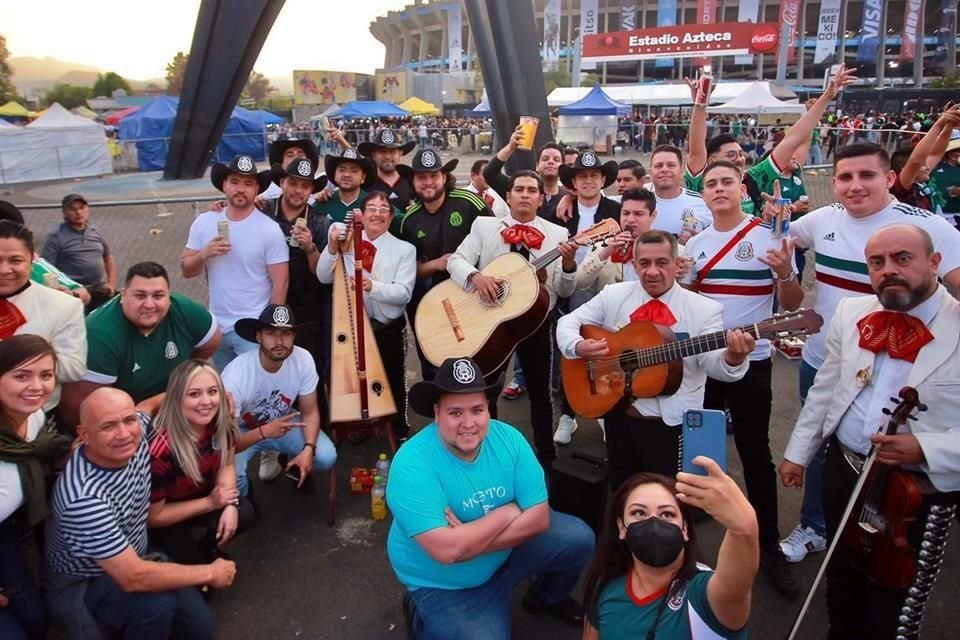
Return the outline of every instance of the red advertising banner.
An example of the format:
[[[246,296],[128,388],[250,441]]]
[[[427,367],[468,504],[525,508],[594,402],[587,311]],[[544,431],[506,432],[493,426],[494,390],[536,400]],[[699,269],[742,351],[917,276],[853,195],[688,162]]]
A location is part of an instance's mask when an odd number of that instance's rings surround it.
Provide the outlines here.
[[[582,60],[601,61],[624,61],[670,57],[700,57],[705,53],[711,56],[720,56],[769,53],[775,53],[778,41],[777,24],[765,23],[717,23],[709,25],[685,25],[588,35],[583,38]]]
[[[795,62],[798,39],[798,26],[800,18],[801,4],[801,0],[780,0],[780,25],[789,25],[788,60],[788,64],[792,64]]]
[[[715,22],[717,7],[717,0],[698,0],[697,5],[697,10],[696,21],[697,25],[710,25]],[[695,58],[695,65],[702,66],[710,64],[711,58],[707,56]]]
[[[910,62],[914,60],[916,56],[916,47],[919,35],[918,32],[919,28],[920,18],[924,10],[924,0],[907,0],[905,4],[905,9],[903,25],[901,46],[899,62]]]

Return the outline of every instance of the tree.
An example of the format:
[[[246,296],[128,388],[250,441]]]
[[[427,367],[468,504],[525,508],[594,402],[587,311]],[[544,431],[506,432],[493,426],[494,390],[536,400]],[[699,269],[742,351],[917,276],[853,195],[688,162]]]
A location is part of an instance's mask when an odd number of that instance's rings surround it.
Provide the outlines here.
[[[8,61],[9,57],[9,51],[7,48],[5,37],[0,34],[0,102],[5,103],[5,102],[19,98],[15,87],[12,81],[14,70]]]
[[[71,109],[85,104],[90,95],[91,91],[89,87],[83,87],[60,83],[56,83],[54,87],[47,92],[44,98],[44,103],[48,106],[57,103],[67,109]]]
[[[122,89],[128,93],[131,93],[131,87],[125,79],[115,72],[108,72],[105,74],[98,74],[97,79],[92,90],[92,96],[98,96],[111,97],[115,89]]]
[[[272,93],[278,90],[271,85],[269,79],[259,72],[253,71],[248,80],[242,93],[242,97],[253,99],[259,106]]]
[[[185,54],[181,51],[178,51],[172,60],[166,67],[167,95],[175,96],[179,96],[181,92],[186,69],[189,58],[189,54]]]

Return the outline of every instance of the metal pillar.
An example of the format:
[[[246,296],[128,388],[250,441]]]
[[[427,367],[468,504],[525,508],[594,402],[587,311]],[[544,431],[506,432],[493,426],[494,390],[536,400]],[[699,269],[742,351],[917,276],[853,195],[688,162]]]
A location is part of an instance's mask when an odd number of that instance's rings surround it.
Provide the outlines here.
[[[240,3],[223,0],[202,0],[199,11],[164,173],[166,179],[190,179],[202,176],[230,115],[246,83],[268,33],[284,4],[284,0],[250,0]]]

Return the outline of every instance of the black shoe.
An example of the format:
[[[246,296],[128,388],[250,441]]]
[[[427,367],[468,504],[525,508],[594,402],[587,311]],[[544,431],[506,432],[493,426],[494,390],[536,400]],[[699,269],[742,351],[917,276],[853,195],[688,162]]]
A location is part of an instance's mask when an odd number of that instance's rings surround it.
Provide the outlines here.
[[[769,552],[761,551],[761,558],[760,567],[773,587],[785,598],[794,599],[800,595],[800,587],[794,575],[792,566],[788,563],[780,548]]]
[[[584,617],[584,610],[582,605],[569,596],[563,601],[553,604],[545,604],[532,590],[528,589],[521,603],[524,610],[535,615],[548,615],[570,624],[581,625]]]

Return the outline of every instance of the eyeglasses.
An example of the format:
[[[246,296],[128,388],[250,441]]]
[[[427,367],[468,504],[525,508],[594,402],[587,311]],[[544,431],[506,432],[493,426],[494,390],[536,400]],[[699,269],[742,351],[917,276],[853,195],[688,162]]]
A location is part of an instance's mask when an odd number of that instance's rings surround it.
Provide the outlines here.
[[[368,206],[364,208],[364,212],[371,213],[389,214],[392,212],[392,208],[388,206],[379,207],[373,206]]]

